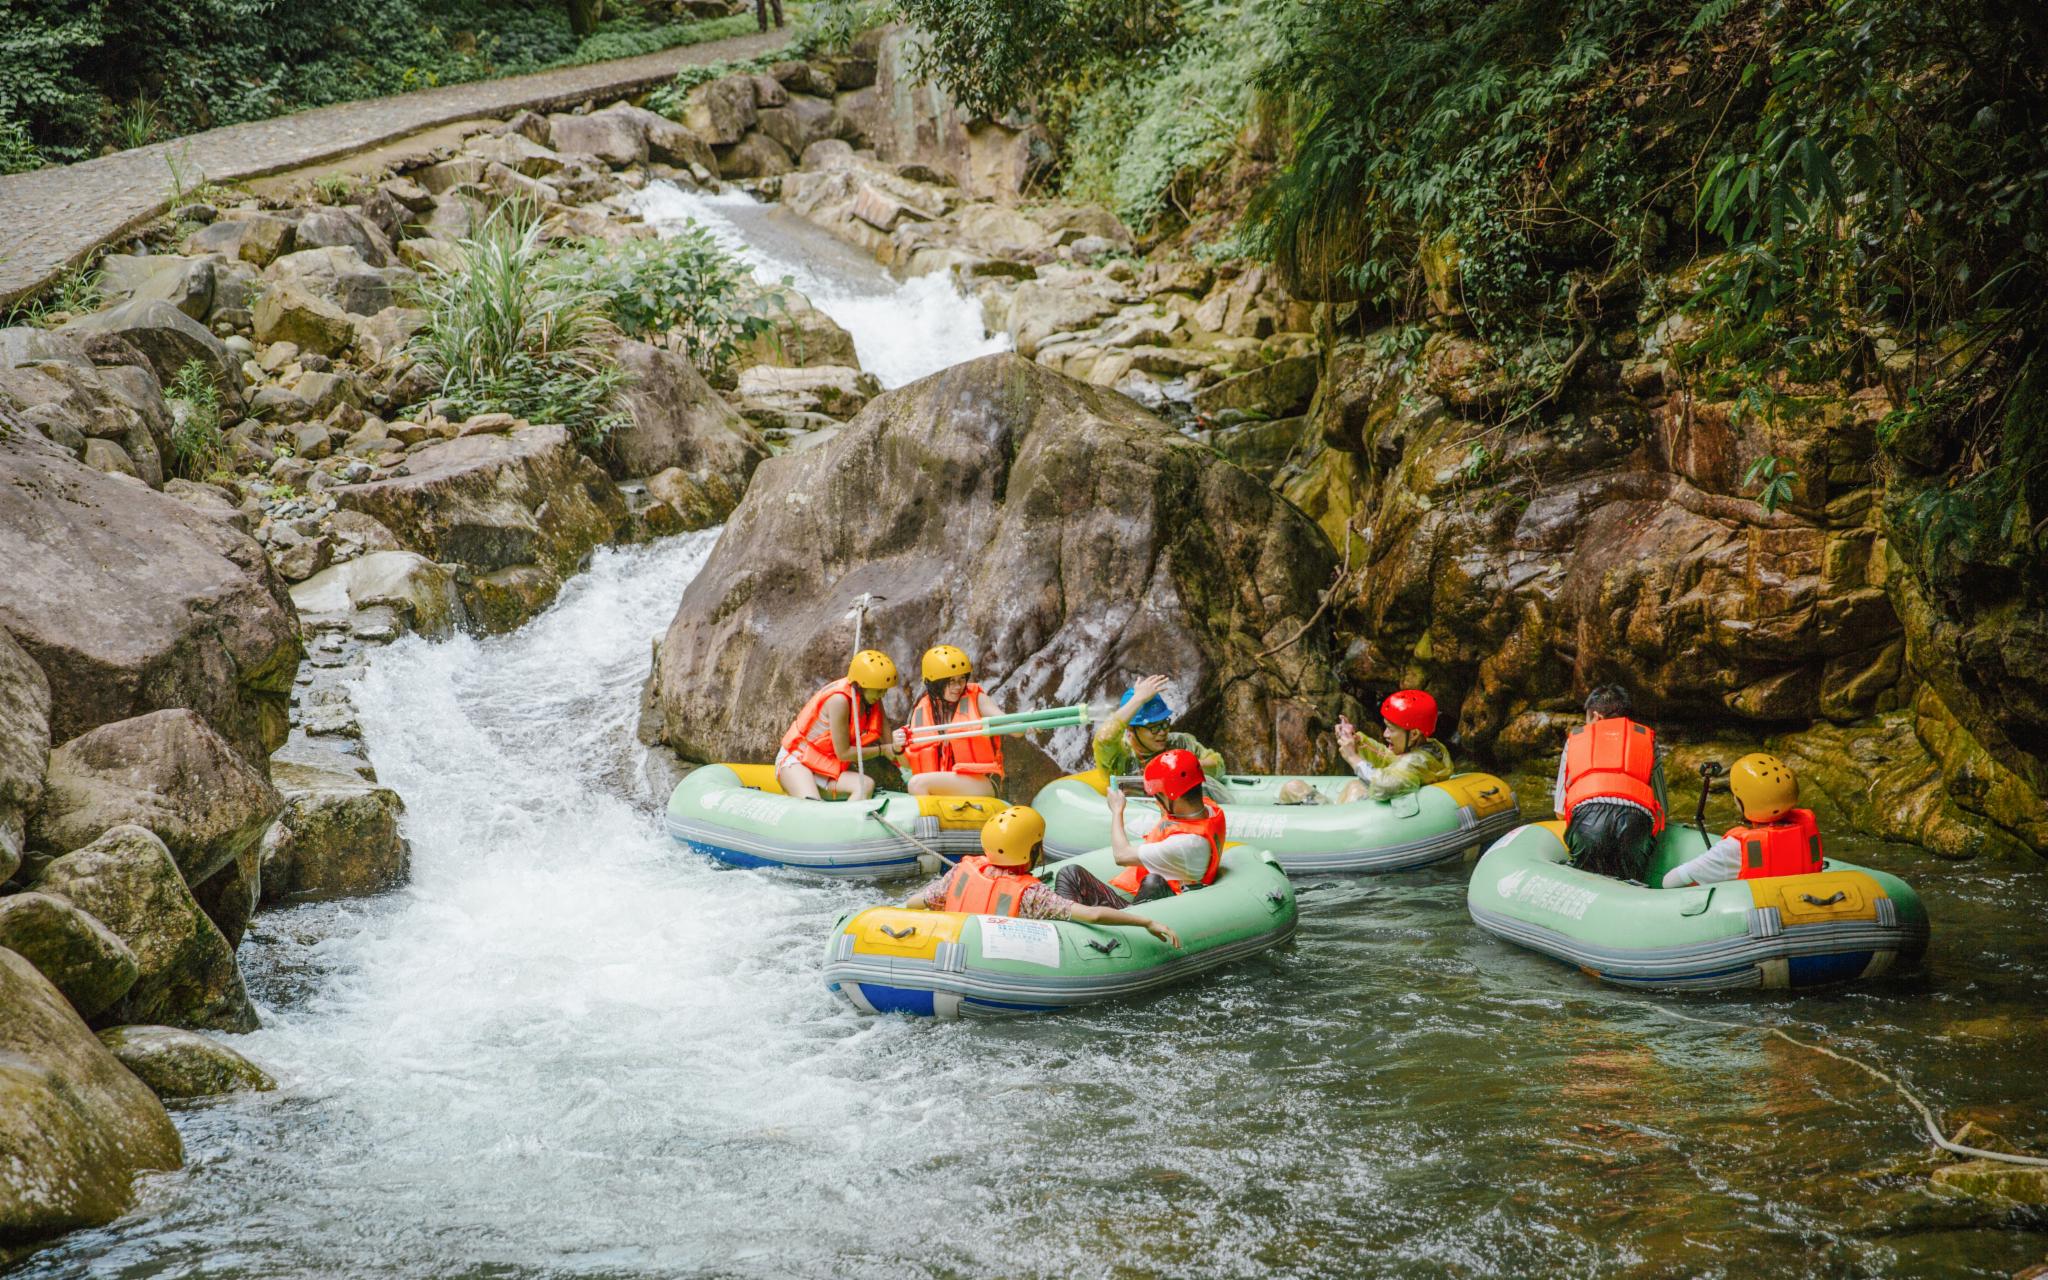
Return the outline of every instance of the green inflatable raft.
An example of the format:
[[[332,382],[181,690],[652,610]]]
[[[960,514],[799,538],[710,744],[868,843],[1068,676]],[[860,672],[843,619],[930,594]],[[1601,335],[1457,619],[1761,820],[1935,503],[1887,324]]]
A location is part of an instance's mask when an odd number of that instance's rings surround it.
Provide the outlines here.
[[[831,876],[879,878],[939,872],[941,861],[980,851],[980,828],[1006,805],[993,797],[920,797],[884,791],[865,801],[804,799],[783,795],[771,766],[756,764],[710,764],[694,770],[674,789],[664,822],[671,837],[693,851],[735,866],[793,868]]]
[[[1566,867],[1561,821],[1522,826],[1499,841],[1479,860],[1468,885],[1468,909],[1477,926],[1498,938],[1556,958],[1612,985],[1651,989],[1807,988],[1870,978],[1917,963],[1928,942],[1929,926],[1921,901],[1904,880],[1884,872],[1828,858],[1820,873],[1725,882],[1679,889],[1650,888]],[[1696,828],[1673,825],[1663,832],[1647,878],[1656,885],[1668,869],[1704,851],[1707,841]]]
[[[1150,991],[1277,946],[1293,934],[1298,919],[1293,888],[1271,853],[1235,845],[1225,851],[1218,880],[1206,887],[1133,908],[1171,927],[1181,938],[1182,950],[1171,948],[1142,929],[872,906],[840,917],[826,945],[825,983],[862,1011],[953,1018],[1052,1012]],[[1083,854],[1080,863],[1107,881],[1118,871],[1108,849]],[[1049,880],[1056,867],[1046,866],[1039,874]]]
[[[1351,779],[1347,776],[1232,775],[1219,779],[1217,799],[1226,813],[1229,840],[1250,842],[1273,852],[1288,873],[1403,871],[1439,862],[1479,849],[1521,822],[1513,789],[1488,773],[1467,773],[1390,800],[1286,806],[1274,802],[1283,785],[1298,778],[1332,801]],[[1046,848],[1050,857],[1068,856],[1109,842],[1108,776],[1099,769],[1064,777],[1046,785],[1031,803],[1047,822]],[[1133,798],[1126,809],[1126,829],[1135,840],[1159,821],[1161,811],[1150,799]]]

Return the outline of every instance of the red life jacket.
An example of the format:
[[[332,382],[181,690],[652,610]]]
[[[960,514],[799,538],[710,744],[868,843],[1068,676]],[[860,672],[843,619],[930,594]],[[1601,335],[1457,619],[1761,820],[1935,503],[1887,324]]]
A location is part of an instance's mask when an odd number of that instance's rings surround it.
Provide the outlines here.
[[[1164,814],[1161,821],[1144,835],[1143,843],[1157,843],[1175,835],[1190,834],[1202,836],[1209,844],[1210,854],[1208,864],[1198,887],[1213,883],[1219,871],[1225,836],[1226,821],[1223,811],[1217,803],[1204,797],[1205,815],[1197,820]],[[1149,870],[1139,864],[1128,867],[1111,882],[1112,886],[1132,895],[1136,895]],[[1176,895],[1183,891],[1183,882],[1170,879],[1166,882]]]
[[[1656,760],[1654,732],[1650,728],[1625,717],[1608,717],[1573,729],[1565,749],[1565,788],[1563,809],[1558,816],[1568,820],[1575,805],[1593,798],[1619,798],[1639,804],[1653,815],[1653,831],[1662,832],[1666,819],[1651,782]]]
[[[1016,917],[1020,914],[1024,890],[1042,884],[1037,878],[1023,872],[992,864],[982,854],[962,857],[944,881],[944,897],[935,909],[946,911]]]
[[[883,727],[883,713],[879,702],[869,705],[865,713],[856,717],[853,711],[860,706],[859,697],[850,679],[839,679],[820,689],[804,706],[783,737],[780,748],[791,754],[815,774],[828,779],[838,779],[849,766],[837,757],[830,731],[823,714],[825,703],[834,696],[844,696],[849,702],[849,725],[863,748],[880,741]]]
[[[1741,866],[1738,879],[1747,879],[1816,873],[1823,870],[1824,852],[1815,816],[1810,810],[1794,809],[1787,812],[1778,822],[1755,826],[1738,826],[1725,834],[1740,843]]]
[[[905,753],[905,760],[913,775],[947,771],[970,776],[1002,775],[1003,771],[1001,747],[997,739],[990,736],[972,736],[915,748]],[[968,684],[950,720],[969,721],[982,719],[984,715],[980,700],[983,690],[980,685]],[[913,728],[938,724],[930,697],[926,694],[917,701],[908,723]]]

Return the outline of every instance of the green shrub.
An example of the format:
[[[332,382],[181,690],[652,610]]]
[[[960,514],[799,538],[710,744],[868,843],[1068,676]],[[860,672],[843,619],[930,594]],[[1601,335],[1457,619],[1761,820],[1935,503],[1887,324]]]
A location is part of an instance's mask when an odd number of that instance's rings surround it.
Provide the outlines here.
[[[441,380],[441,393],[464,415],[496,411],[567,426],[584,448],[595,450],[624,419],[614,403],[621,375],[609,362],[604,343],[613,331],[595,299],[579,292],[541,242],[539,217],[523,204],[502,205],[473,237],[462,241],[465,263],[454,271],[436,271],[420,288],[429,319],[410,344],[414,357]]]
[[[44,160],[30,136],[26,125],[19,121],[0,117],[0,175],[30,171],[42,167]]]
[[[172,413],[173,426],[170,438],[172,473],[185,479],[199,479],[227,469],[221,425],[222,418],[219,394],[206,364],[196,360],[183,364],[164,393]]]
[[[102,272],[89,262],[64,273],[38,294],[11,307],[0,320],[0,324],[10,325],[24,324],[42,326],[97,310],[104,300]]]
[[[610,318],[624,333],[636,337],[667,337],[710,377],[726,372],[741,345],[771,328],[748,268],[719,246],[708,230],[691,221],[677,234],[667,238],[623,243],[586,242],[564,254],[559,267],[577,291],[600,299]]]

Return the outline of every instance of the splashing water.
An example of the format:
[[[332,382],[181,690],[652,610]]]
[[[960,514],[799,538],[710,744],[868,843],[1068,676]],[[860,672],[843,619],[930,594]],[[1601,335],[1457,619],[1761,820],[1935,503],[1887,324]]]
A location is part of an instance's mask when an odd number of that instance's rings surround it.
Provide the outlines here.
[[[780,209],[761,204],[740,191],[709,195],[683,191],[669,182],[655,182],[638,195],[634,207],[657,229],[694,220],[751,267],[762,285],[780,284],[786,276],[818,308],[851,333],[862,367],[875,375],[885,389],[898,387],[960,362],[1011,348],[1007,335],[988,335],[977,303],[959,293],[944,274],[929,274],[898,282],[864,254]]]

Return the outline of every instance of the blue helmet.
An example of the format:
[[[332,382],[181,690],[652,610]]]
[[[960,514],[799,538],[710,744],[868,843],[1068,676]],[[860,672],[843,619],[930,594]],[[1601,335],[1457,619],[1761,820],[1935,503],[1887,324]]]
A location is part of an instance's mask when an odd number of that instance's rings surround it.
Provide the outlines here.
[[[1172,710],[1163,698],[1155,695],[1133,713],[1127,722],[1130,727],[1141,727],[1168,722],[1172,717]],[[1135,689],[1126,689],[1119,702],[1119,708],[1129,703],[1135,694]]]

